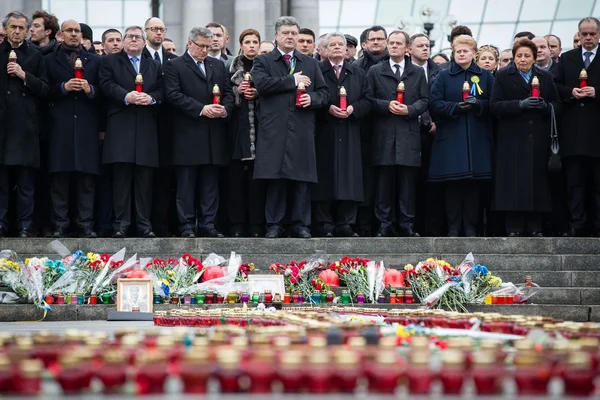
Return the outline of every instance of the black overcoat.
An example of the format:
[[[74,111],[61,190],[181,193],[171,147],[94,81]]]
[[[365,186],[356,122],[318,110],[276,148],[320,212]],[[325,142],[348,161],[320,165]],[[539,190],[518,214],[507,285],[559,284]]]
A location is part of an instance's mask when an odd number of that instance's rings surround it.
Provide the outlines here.
[[[340,200],[363,201],[364,197],[362,171],[360,125],[362,118],[370,114],[371,106],[371,92],[364,71],[352,64],[344,62],[339,81],[329,60],[318,63],[329,90],[330,96],[328,105],[317,112],[316,154],[317,158],[318,183],[312,188],[311,201],[331,201]],[[328,113],[330,105],[339,106],[339,89],[343,86],[347,93],[346,101],[348,107],[352,106],[354,110],[348,119],[340,119]]]
[[[552,205],[548,181],[548,169],[550,134],[550,112],[519,110],[519,100],[530,97],[532,87],[523,79],[516,66],[512,65],[497,72],[495,78],[490,101],[490,110],[497,118],[497,134],[494,201],[496,209],[506,211],[545,212],[551,211]],[[540,82],[540,97],[552,104],[556,112],[560,111],[561,103],[551,74],[534,66],[532,76],[537,76]]]
[[[227,118],[212,119],[199,116],[204,105],[212,104],[213,94],[213,86],[218,84],[221,95],[221,103],[225,108],[229,118],[233,111],[234,98],[229,79],[229,74],[222,61],[208,57],[204,61],[206,77],[201,72],[193,58],[186,51],[184,55],[168,62],[165,66],[165,87],[166,97],[173,111],[173,165],[202,165],[207,164],[224,166],[228,164],[230,157],[227,138]]]
[[[29,47],[25,40],[18,48],[14,49],[17,55],[17,62],[26,73],[25,82],[17,77],[10,77],[7,73],[8,60],[11,49],[10,43],[6,39],[0,46],[0,92],[3,96],[0,111],[0,165],[13,165],[39,168],[40,162],[40,126],[42,122],[40,118],[40,106],[48,91],[46,69],[42,54],[37,50]]]
[[[84,49],[79,57],[83,64],[85,78],[93,90],[88,96],[82,91],[74,91],[68,92],[63,89],[65,83],[75,76],[67,54],[60,50],[50,53],[44,57],[47,71],[49,87],[47,113],[47,125],[49,153],[48,172],[79,172],[91,174],[100,174],[100,153],[99,138],[101,111],[101,93],[98,85],[101,57]]]
[[[376,113],[372,130],[372,165],[379,166],[399,165],[417,167],[421,167],[421,146],[419,116],[428,110],[428,87],[423,68],[413,65],[410,59],[406,56],[403,73],[399,81],[393,71],[388,61],[371,67],[367,75],[368,80],[373,92],[373,108]],[[389,105],[391,101],[396,99],[397,87],[400,81],[404,81],[405,87],[404,103],[408,108],[408,116],[401,116],[393,114],[389,111]]]
[[[258,113],[259,122],[254,175],[254,179],[285,179],[316,183],[317,179],[316,156],[315,152],[316,110],[326,105],[329,99],[329,91],[317,62],[314,58],[305,56],[294,50],[296,62],[295,72],[301,72],[312,80],[306,91],[311,96],[311,106],[307,108],[296,107],[296,88],[294,76],[289,73],[289,69],[279,49],[275,48],[272,52],[257,57],[252,68],[253,81],[260,96],[260,105]]]
[[[596,98],[585,98],[577,101],[572,95],[572,89],[579,86],[579,75],[584,66],[582,48],[568,51],[562,54],[554,77],[557,89],[564,106],[560,123],[562,127],[559,131],[561,157],[578,156],[600,157],[600,135],[598,131],[598,124],[600,113],[600,58],[599,53],[595,56],[587,70],[588,78],[587,85],[596,88]]]
[[[106,135],[103,147],[103,163],[133,163],[138,165],[157,168],[159,164],[157,130],[157,106],[164,101],[162,68],[158,62],[141,57],[140,69],[143,79],[143,91],[155,99],[155,104],[144,106],[126,104],[124,100],[127,94],[135,89],[135,82],[136,72],[126,53],[123,51],[102,57],[100,73],[100,84],[101,90],[106,100],[107,118]]]

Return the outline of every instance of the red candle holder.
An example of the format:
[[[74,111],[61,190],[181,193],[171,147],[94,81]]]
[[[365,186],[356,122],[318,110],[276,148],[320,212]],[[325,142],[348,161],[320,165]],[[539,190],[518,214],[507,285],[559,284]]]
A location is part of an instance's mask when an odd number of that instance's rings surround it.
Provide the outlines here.
[[[368,389],[370,393],[393,394],[395,393],[400,378],[405,369],[396,356],[395,352],[381,351],[377,356],[376,361],[369,364],[367,371],[365,371],[368,381]]]
[[[466,101],[466,98],[469,96],[470,88],[468,81],[465,81],[462,88],[462,101]]]
[[[595,390],[595,386],[594,382],[596,374],[592,367],[591,357],[586,352],[574,352],[569,355],[567,362],[567,366],[562,375],[564,383],[564,391],[566,396],[589,396],[593,394]]]
[[[184,386],[184,392],[188,394],[203,394],[207,393],[207,385],[212,372],[208,365],[209,358],[206,346],[197,346],[200,348],[192,348],[183,361],[181,365],[180,376]]]
[[[36,396],[40,394],[41,390],[41,383],[42,363],[38,360],[24,360],[19,363],[17,370],[17,376],[14,377],[13,386],[17,394],[28,396]]]
[[[82,392],[89,388],[90,380],[88,377],[88,372],[87,368],[84,368],[82,361],[76,355],[69,353],[63,356],[60,361],[60,367],[61,367],[56,379],[62,388],[64,394],[68,395],[71,394],[77,394]]]
[[[541,359],[539,355],[530,351],[524,351],[517,354],[515,360],[516,368],[514,377],[517,388],[518,395],[546,395],[549,381],[552,375],[552,371],[549,365]]]
[[[84,71],[82,62],[78,57],[75,61],[75,64],[73,69],[74,71],[74,78],[79,79],[84,79]]]
[[[503,370],[499,366],[497,362],[497,354],[493,351],[487,351],[475,352],[473,359],[475,367],[472,371],[472,375],[477,395],[497,395],[502,393],[502,384],[504,377]]]
[[[139,93],[143,92],[143,77],[141,74],[137,74],[135,80],[135,91]]]
[[[400,104],[404,104],[405,89],[405,85],[403,81],[402,81],[397,85],[396,96],[396,101],[400,103]]]
[[[339,90],[339,107],[342,111],[346,111],[347,109],[347,94],[346,90],[342,85]]]
[[[277,371],[277,378],[282,385],[285,393],[298,393],[304,388],[306,383],[305,376],[305,370],[302,365],[302,352],[290,350],[282,353],[278,370]]]
[[[11,63],[16,63],[17,61],[17,56],[15,51],[13,50],[12,49],[9,53],[8,62]],[[14,77],[15,75],[13,74],[9,74]]]
[[[539,80],[537,76],[534,76],[532,80],[531,89],[531,97],[538,98],[540,97],[540,84]]]
[[[255,353],[251,363],[244,368],[245,372],[249,379],[250,385],[248,391],[254,394],[266,394],[272,392],[272,384],[276,376],[276,372],[274,364],[274,353],[268,349],[262,349]]]
[[[327,353],[322,347],[321,351],[315,352],[311,352],[310,356],[309,365],[306,372],[308,380],[308,393],[323,394],[331,392],[333,388],[333,384],[332,379],[333,375],[333,371],[329,365],[329,358]]]
[[[114,393],[118,393],[127,382],[127,366],[124,354],[122,351],[115,349],[104,352],[103,359],[103,365],[95,371],[95,376],[101,381],[104,386],[103,393],[107,394]]]
[[[296,106],[301,107],[302,107],[302,104],[300,103],[300,99],[302,95],[306,94],[306,90],[305,86],[303,82],[300,82],[297,87],[296,96]]]
[[[11,367],[11,363],[9,357],[1,353],[0,358],[0,393],[8,393],[11,388],[12,390],[12,385],[13,375]]]
[[[443,387],[443,393],[450,395],[459,395],[461,394],[464,381],[464,372],[465,368],[464,366],[465,356],[461,351],[455,350],[447,350],[442,353],[443,366],[440,372],[439,377]]]
[[[586,68],[582,69],[579,75],[579,88],[583,88],[587,87],[588,83],[587,84],[588,79],[588,75],[586,69],[584,69]]]
[[[407,369],[406,374],[408,382],[408,390],[410,394],[425,395],[429,394],[434,377],[434,376],[429,367],[429,352],[425,350],[414,350],[410,356],[410,368]]]
[[[220,104],[221,96],[219,85],[215,84],[212,91],[213,95],[212,104]]]
[[[220,384],[220,393],[237,393],[241,391],[240,384],[241,370],[240,366],[241,360],[240,353],[235,349],[226,348],[221,350],[217,353],[217,357],[219,365],[216,373],[216,377]]]
[[[164,355],[160,353],[150,352],[144,352],[138,356],[138,360],[136,380],[138,394],[144,395],[147,394],[162,394],[164,391],[164,384],[168,375],[167,366]]]

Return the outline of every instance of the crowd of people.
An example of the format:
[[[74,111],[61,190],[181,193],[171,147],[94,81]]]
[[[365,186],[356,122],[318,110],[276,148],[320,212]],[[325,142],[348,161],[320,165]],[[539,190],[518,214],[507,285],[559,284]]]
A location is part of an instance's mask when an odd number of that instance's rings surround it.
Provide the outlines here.
[[[453,236],[586,236],[600,233],[600,137],[594,128],[600,106],[595,93],[600,77],[597,56],[600,22],[592,17],[580,20],[571,50],[562,54],[561,39],[554,35],[537,36],[530,32],[517,33],[512,48],[501,51],[492,45],[478,46],[468,26],[456,26],[449,37],[453,53],[432,55],[428,36],[374,26],[365,30],[359,39],[336,31],[318,37],[290,16],[276,20],[274,41],[264,40],[256,29],[246,29],[239,35],[239,55],[230,55],[228,29],[216,22],[191,29],[185,49],[179,55],[163,21],[150,17],[144,25],[104,31],[99,42],[88,25],[70,19],[60,23],[54,15],[40,10],[29,17],[15,10],[3,18],[0,38],[0,93],[4,94],[0,117],[0,236],[155,237],[262,237]]]

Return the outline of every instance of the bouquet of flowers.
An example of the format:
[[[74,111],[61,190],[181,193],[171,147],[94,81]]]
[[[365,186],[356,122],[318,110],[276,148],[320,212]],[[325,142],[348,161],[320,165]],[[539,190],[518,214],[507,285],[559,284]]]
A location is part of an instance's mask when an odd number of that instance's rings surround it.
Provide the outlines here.
[[[369,283],[369,278],[367,270],[367,266],[370,260],[361,258],[352,258],[348,256],[344,256],[340,260],[328,266],[328,268],[338,273],[340,280],[340,284],[347,287],[350,294],[351,299],[354,299],[359,292],[364,294],[368,300],[372,301],[376,299],[370,298],[371,289]]]
[[[302,292],[305,299],[312,299],[312,296],[318,284],[322,286],[325,282],[316,282],[319,280],[318,276],[320,272],[326,269],[326,254],[319,253],[312,257],[310,261],[303,260],[299,262],[294,260],[284,266],[279,263],[272,264],[268,269],[278,274],[283,274],[286,291],[292,293],[298,291]]]
[[[174,273],[173,269],[179,264],[179,260],[172,258],[166,260],[158,258],[155,258],[146,264],[145,268],[153,282],[154,292],[164,298],[170,295],[169,282],[167,279],[168,275]]]
[[[236,282],[247,282],[248,280],[248,273],[251,271],[255,270],[255,266],[252,262],[248,264],[244,263],[245,264],[241,264],[235,279]]]
[[[65,267],[62,260],[55,260],[47,259],[45,265],[45,270],[43,284],[43,292],[47,293],[48,289],[53,286],[56,282],[66,271]]]
[[[21,261],[19,261],[15,252],[8,250],[3,250],[0,254],[0,276],[2,284],[12,289],[18,297],[13,295],[3,296],[3,301],[11,302],[17,299],[19,297],[27,298],[27,290],[21,279],[21,273],[24,266]]]
[[[176,292],[178,294],[186,294],[189,292],[193,291],[193,286],[200,278],[204,272],[205,268],[201,261],[188,253],[183,255],[178,265],[174,269],[174,274],[170,276],[173,280],[173,285],[171,288],[172,292]]]

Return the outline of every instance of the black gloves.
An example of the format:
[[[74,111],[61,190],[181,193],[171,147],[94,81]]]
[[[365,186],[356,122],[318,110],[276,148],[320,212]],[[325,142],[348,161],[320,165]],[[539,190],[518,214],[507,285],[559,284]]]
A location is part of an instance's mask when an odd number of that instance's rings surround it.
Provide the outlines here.
[[[526,110],[543,111],[547,108],[547,104],[542,98],[530,97],[519,101],[519,108],[522,110]]]
[[[469,104],[474,105],[478,102],[477,101],[476,97],[472,96],[468,96],[465,100],[464,102]]]
[[[466,102],[459,102],[456,107],[456,111],[459,112],[467,112],[472,109],[472,104],[470,104]]]

